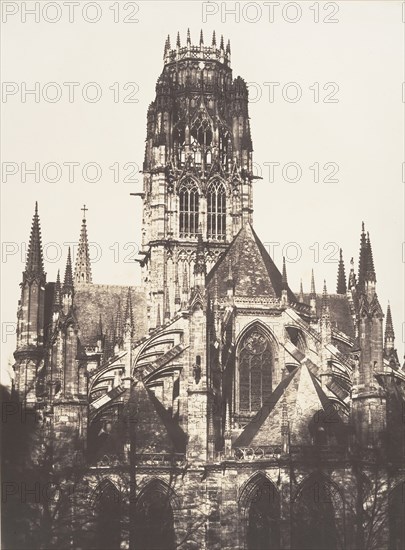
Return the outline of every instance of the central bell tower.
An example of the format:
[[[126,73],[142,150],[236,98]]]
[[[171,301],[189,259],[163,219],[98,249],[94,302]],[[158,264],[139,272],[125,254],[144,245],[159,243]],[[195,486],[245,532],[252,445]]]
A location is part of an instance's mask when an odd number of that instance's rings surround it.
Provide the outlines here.
[[[218,46],[214,31],[210,45],[205,45],[202,30],[198,45],[193,45],[188,31],[185,45],[181,44],[179,33],[174,49],[167,38],[164,50],[164,67],[156,85],[156,97],[149,107],[147,117],[147,133],[144,166],[142,249],[141,253],[142,279],[147,293],[149,328],[154,328],[167,320],[188,303],[191,290],[195,284],[194,277],[197,243],[202,241],[208,272],[223,251],[244,224],[252,221],[252,145],[248,113],[248,91],[245,81],[239,77],[233,79],[230,64],[231,54],[230,43],[225,47],[222,35]]]

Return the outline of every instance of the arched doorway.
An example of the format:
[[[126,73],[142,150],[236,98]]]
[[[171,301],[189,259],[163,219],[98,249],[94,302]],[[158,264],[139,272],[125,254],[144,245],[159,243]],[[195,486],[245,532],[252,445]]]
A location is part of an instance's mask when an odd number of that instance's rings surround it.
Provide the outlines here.
[[[175,546],[174,518],[172,504],[173,492],[171,488],[159,480],[153,480],[143,489],[137,501],[136,506],[134,533],[134,550],[174,550]]]
[[[121,494],[111,481],[106,480],[101,483],[96,491],[94,499],[95,505],[95,518],[93,542],[90,547],[94,550],[119,550],[121,541]]]
[[[405,482],[401,482],[392,492],[389,498],[389,550],[403,550],[405,547]]]
[[[321,475],[313,475],[302,486],[298,493],[293,505],[291,542],[291,546],[296,550],[340,550],[342,546],[336,520],[335,505],[340,496],[333,484]],[[342,501],[340,506],[344,507]]]
[[[244,511],[245,519],[245,526],[246,546],[247,550],[278,550],[280,547],[280,500],[278,491],[271,481],[262,474],[258,474],[252,478],[243,491],[241,498],[241,504]]]

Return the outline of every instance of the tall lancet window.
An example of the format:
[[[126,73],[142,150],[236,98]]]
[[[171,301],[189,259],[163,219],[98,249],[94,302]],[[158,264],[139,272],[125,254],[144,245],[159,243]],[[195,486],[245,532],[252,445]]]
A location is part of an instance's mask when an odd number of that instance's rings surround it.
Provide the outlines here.
[[[220,181],[216,180],[209,184],[207,194],[207,235],[208,239],[219,240],[225,240],[226,234],[226,195],[224,186]]]
[[[193,180],[189,179],[182,182],[179,191],[180,214],[179,219],[179,232],[180,238],[193,238],[197,237],[199,225],[199,195],[197,186]]]
[[[270,397],[272,389],[272,373],[273,357],[271,343],[269,337],[258,327],[253,327],[243,338],[239,346],[239,410],[241,414],[246,413],[257,412]]]

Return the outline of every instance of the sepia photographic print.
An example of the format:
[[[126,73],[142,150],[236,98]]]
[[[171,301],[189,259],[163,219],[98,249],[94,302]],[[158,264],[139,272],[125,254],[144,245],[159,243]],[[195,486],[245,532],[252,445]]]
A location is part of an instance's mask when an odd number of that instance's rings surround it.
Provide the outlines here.
[[[405,4],[401,1],[222,1],[4,0],[0,3],[2,32],[1,257],[1,549],[6,550],[405,550],[404,182],[404,42]]]

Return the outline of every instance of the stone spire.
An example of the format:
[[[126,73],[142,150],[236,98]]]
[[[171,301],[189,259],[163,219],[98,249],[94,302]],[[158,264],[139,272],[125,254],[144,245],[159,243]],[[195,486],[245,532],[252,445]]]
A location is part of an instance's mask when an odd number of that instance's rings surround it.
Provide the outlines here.
[[[212,36],[212,46],[216,46],[216,34],[214,29]]]
[[[32,276],[43,276],[44,274],[43,257],[40,223],[38,212],[38,204],[36,201],[35,206],[35,210],[32,223],[29,245],[25,270],[25,274]]]
[[[285,257],[283,257],[282,278],[282,284],[281,301],[283,304],[287,304],[288,300],[287,296],[288,282],[287,277],[286,264]]]
[[[82,209],[83,213],[82,225],[79,243],[78,253],[76,261],[74,279],[75,284],[85,284],[92,283],[91,267],[88,242],[86,222],[85,214],[88,209],[84,205]]]
[[[302,304],[304,301],[304,296],[303,287],[302,278],[300,281],[300,289],[299,300]]]
[[[67,314],[73,302],[73,278],[72,271],[71,250],[69,246],[65,271],[64,280],[62,291],[62,296],[63,310],[64,314]]]
[[[330,318],[329,301],[326,284],[326,280],[324,280],[324,283],[322,297],[322,311],[321,316],[323,319]]]
[[[201,28],[200,33],[200,38],[199,42],[201,46],[202,45],[204,44],[203,31]]]
[[[390,303],[388,303],[386,316],[385,331],[384,342],[384,346],[386,350],[389,350],[394,348],[395,339],[395,335],[394,332],[391,312]]]
[[[283,259],[282,276],[282,288],[283,290],[287,290],[288,286],[287,274],[286,267],[286,263],[285,258],[283,255]]]
[[[71,249],[69,246],[65,271],[63,288],[64,292],[70,292],[73,288],[73,283],[72,266],[71,253]]]
[[[340,247],[340,255],[338,267],[337,288],[337,293],[340,294],[346,294],[347,290],[346,280],[345,269],[344,265],[342,249]]]
[[[371,282],[376,282],[376,277],[374,265],[372,249],[370,239],[369,232],[367,232],[366,244],[367,246],[366,269],[366,274],[365,272],[366,280],[366,281]]]
[[[367,263],[368,247],[366,239],[366,235],[365,231],[364,222],[362,222],[362,229],[361,233],[360,242],[359,262],[358,277],[357,281],[359,287],[364,287],[364,284],[366,276]]]

